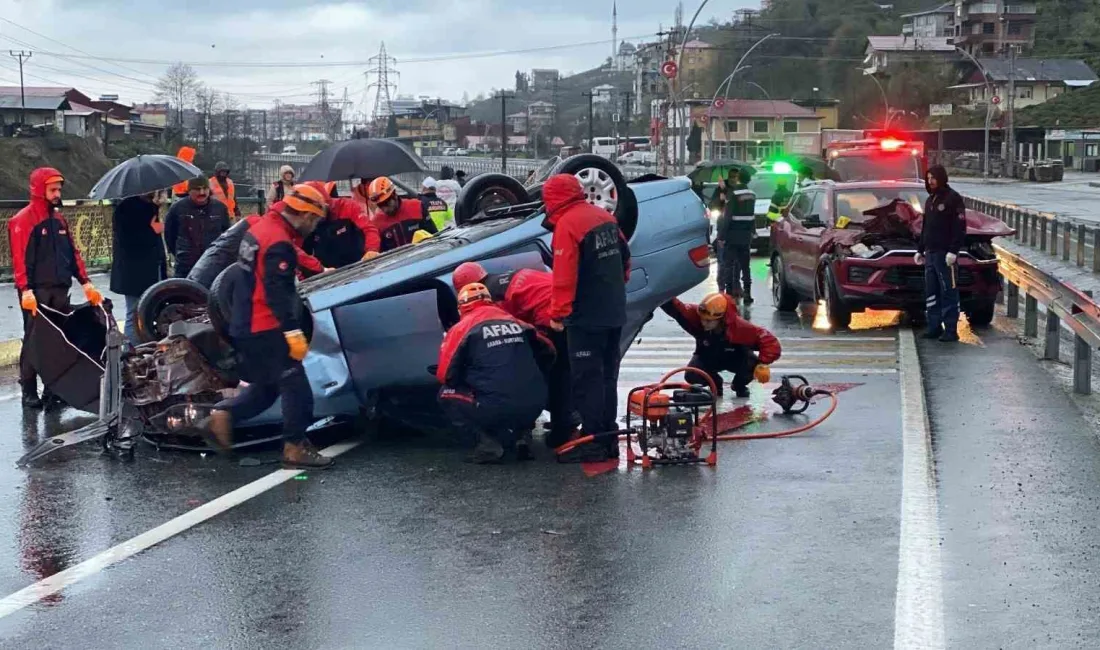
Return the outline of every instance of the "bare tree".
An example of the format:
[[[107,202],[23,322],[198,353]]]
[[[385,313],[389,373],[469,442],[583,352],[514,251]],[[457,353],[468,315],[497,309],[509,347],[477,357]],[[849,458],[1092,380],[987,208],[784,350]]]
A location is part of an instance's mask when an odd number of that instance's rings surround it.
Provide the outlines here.
[[[208,150],[215,128],[213,117],[219,110],[222,104],[221,94],[213,88],[201,84],[195,92],[195,99],[199,122],[199,130],[204,150]]]
[[[156,87],[156,96],[159,101],[166,101],[176,109],[176,127],[182,127],[183,121],[183,111],[195,98],[195,94],[200,85],[197,73],[190,65],[180,62],[170,66],[163,76],[158,80]]]

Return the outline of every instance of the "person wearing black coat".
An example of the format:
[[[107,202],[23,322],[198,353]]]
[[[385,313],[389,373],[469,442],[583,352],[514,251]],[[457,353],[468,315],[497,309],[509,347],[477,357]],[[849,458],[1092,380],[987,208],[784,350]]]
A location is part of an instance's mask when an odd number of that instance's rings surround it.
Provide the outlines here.
[[[127,198],[115,206],[112,225],[113,235],[113,257],[110,280],[110,291],[124,296],[126,309],[125,336],[136,345],[136,331],[135,314],[138,302],[145,290],[166,277],[166,255],[162,237],[163,225],[159,220],[160,205],[154,194]]]

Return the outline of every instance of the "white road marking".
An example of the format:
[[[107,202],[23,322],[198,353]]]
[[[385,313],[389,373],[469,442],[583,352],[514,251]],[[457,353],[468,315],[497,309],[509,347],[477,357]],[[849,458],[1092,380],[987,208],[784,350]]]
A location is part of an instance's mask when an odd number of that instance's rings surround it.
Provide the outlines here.
[[[301,474],[306,470],[280,469],[195,508],[161,525],[102,552],[74,566],[39,581],[0,600],[0,619],[5,617],[56,593],[109,567],[227,511]],[[320,451],[325,456],[336,457],[360,445],[362,440],[337,443]]]
[[[901,376],[903,465],[900,514],[899,557],[896,595],[894,649],[936,650],[945,647],[943,611],[942,578],[936,478],[920,363],[912,330],[904,329],[900,332],[899,349]]]
[[[879,367],[875,368],[843,366],[821,367],[791,367],[775,364],[770,367],[785,374],[848,374],[852,375],[871,374],[894,374],[898,372],[896,368]],[[672,367],[644,366],[624,365],[620,365],[620,375],[634,375],[642,373],[656,374],[658,377],[669,371]]]

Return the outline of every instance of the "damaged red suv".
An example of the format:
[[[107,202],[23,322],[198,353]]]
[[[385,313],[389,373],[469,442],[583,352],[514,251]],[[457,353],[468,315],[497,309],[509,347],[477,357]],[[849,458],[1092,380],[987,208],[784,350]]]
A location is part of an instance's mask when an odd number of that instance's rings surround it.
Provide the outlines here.
[[[913,262],[921,227],[926,189],[921,183],[884,181],[840,183],[825,181],[802,187],[771,230],[772,255],[771,264],[773,302],[779,311],[793,311],[801,300],[825,301],[830,323],[833,327],[848,327],[852,314],[869,308],[906,310],[917,320],[924,320],[924,268]],[[994,303],[1001,286],[992,237],[1011,235],[1014,231],[997,219],[968,209],[966,242],[958,257],[958,282],[962,310],[972,325],[986,325],[993,319]]]

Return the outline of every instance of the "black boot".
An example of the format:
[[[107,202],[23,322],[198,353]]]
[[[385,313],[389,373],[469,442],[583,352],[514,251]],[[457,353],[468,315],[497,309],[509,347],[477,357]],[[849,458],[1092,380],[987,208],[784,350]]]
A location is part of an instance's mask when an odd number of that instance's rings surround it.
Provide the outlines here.
[[[43,402],[39,397],[36,385],[31,385],[30,387],[24,386],[22,393],[22,406],[25,408],[38,410],[43,408]]]
[[[731,387],[734,389],[735,393],[738,398],[747,398],[751,395],[747,386],[738,386],[731,383]]]
[[[494,464],[499,463],[503,460],[504,451],[503,447],[499,441],[484,433],[479,432],[477,443],[468,460],[475,464]]]
[[[742,302],[744,306],[752,305],[754,302],[751,291],[751,285],[745,284],[743,298]]]
[[[532,433],[529,429],[518,433],[515,445],[516,461],[523,461],[534,460],[532,448]]]

